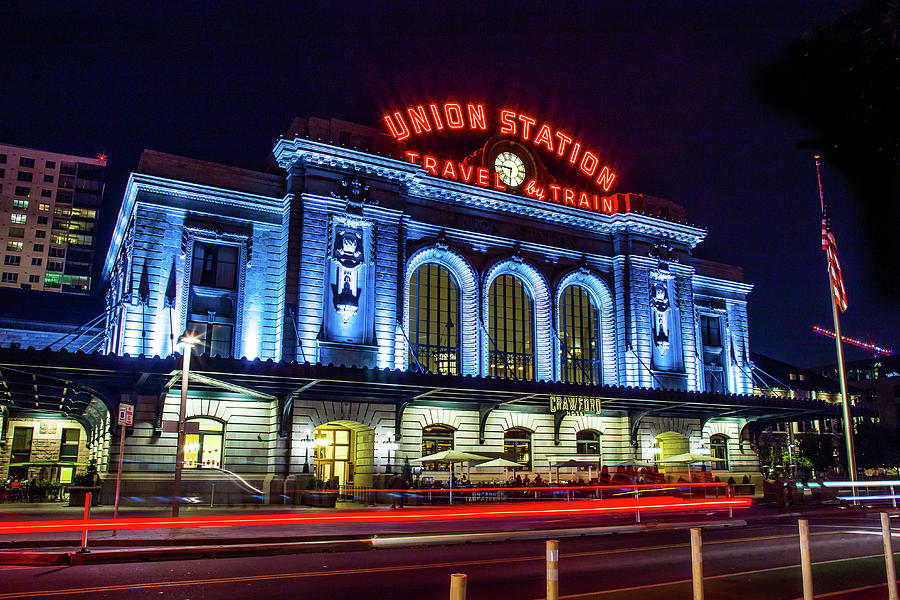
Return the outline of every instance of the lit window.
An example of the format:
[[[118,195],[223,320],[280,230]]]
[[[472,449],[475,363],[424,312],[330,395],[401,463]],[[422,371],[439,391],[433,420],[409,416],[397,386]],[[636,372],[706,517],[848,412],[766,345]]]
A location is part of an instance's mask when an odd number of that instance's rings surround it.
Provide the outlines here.
[[[19,252],[23,250],[23,242],[15,241],[8,241],[6,246],[7,251],[15,252]]]
[[[26,221],[26,215],[22,213],[11,213],[11,219],[12,223],[19,224],[24,224]]]
[[[727,436],[721,434],[711,435],[710,442],[711,456],[722,459],[722,461],[715,461],[713,465],[714,469],[728,470],[728,457]]]
[[[452,450],[454,445],[454,432],[450,427],[439,425],[432,425],[423,429],[422,434],[422,456],[426,456],[447,450]],[[450,463],[436,462],[423,463],[424,468],[431,470],[437,470],[446,471],[450,470]]]
[[[527,470],[531,470],[531,433],[525,429],[517,428],[513,428],[504,432],[504,453],[506,458],[517,463],[523,468]]]
[[[80,437],[80,429],[63,429],[62,434],[59,458],[59,461],[68,462],[77,462]]]
[[[491,284],[489,291],[489,375],[495,378],[534,380],[534,322],[532,301],[522,282],[512,275],[500,275]]]
[[[42,203],[39,203],[39,210],[42,211],[49,211],[50,205],[47,203],[40,202]]]
[[[567,382],[597,384],[601,382],[599,343],[599,312],[588,291],[577,284],[564,288],[559,315],[561,325],[559,329],[561,334],[561,373],[563,381]]]
[[[436,264],[423,264],[411,276],[409,290],[409,369],[421,367],[432,373],[455,375],[459,373],[459,290],[448,270]]]
[[[194,418],[187,421],[199,423],[199,432],[195,434],[185,434],[184,439],[184,468],[213,468],[218,469],[222,468],[222,463],[224,440],[224,425],[218,421],[206,418]]]
[[[27,209],[29,205],[29,200],[15,199],[13,201],[13,207],[17,209]]]

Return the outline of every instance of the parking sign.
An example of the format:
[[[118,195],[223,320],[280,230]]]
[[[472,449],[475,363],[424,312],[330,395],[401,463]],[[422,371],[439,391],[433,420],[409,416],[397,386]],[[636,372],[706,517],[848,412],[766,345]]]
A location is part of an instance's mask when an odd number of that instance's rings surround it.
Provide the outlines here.
[[[129,404],[124,404],[120,403],[119,408],[118,425],[133,426],[133,420],[134,406]]]

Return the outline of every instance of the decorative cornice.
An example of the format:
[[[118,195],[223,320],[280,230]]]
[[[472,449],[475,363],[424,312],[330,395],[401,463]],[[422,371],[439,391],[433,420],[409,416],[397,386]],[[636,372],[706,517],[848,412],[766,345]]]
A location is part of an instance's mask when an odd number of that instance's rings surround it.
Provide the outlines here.
[[[744,295],[748,294],[753,290],[754,286],[746,283],[694,274],[692,279],[695,285],[708,286],[717,290],[722,291],[732,292]]]

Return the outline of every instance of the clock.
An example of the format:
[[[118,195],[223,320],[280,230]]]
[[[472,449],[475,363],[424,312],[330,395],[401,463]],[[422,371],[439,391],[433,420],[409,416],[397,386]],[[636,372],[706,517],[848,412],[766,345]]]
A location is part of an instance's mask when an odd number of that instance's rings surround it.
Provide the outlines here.
[[[526,174],[526,168],[523,159],[515,153],[508,151],[502,151],[496,157],[494,163],[494,168],[500,179],[505,185],[511,188],[515,188],[519,186],[524,182]]]

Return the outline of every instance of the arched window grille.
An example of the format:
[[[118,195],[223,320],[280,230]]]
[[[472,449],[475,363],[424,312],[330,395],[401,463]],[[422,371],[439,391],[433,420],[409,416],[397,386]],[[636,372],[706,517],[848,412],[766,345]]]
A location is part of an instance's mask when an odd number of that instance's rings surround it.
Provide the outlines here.
[[[728,437],[722,434],[718,434],[711,436],[710,441],[711,456],[722,459],[722,461],[716,461],[712,464],[714,469],[728,470],[728,447],[727,445]]]
[[[413,369],[419,366],[432,373],[455,375],[459,373],[459,313],[460,309],[459,288],[447,269],[432,263],[427,263],[418,267],[411,275],[409,287],[409,368]]]
[[[424,428],[422,432],[422,456],[426,456],[447,450],[452,450],[454,446],[454,431],[449,427],[441,425],[433,425]],[[424,467],[429,470],[450,470],[450,463],[436,462],[424,463]]]
[[[509,379],[534,380],[534,323],[533,302],[522,282],[512,275],[500,275],[491,284],[489,293],[489,375]]]
[[[601,373],[599,335],[599,310],[587,290],[578,285],[571,285],[564,288],[560,310],[561,336],[561,369],[562,381],[576,383],[601,384]]]
[[[527,430],[520,428],[512,428],[504,432],[504,453],[508,459],[518,463],[523,468],[527,470],[531,469],[532,462],[531,445],[531,433]]]
[[[576,433],[576,445],[578,454],[586,454],[599,455],[601,452],[600,435],[598,432],[591,430],[582,430]]]

